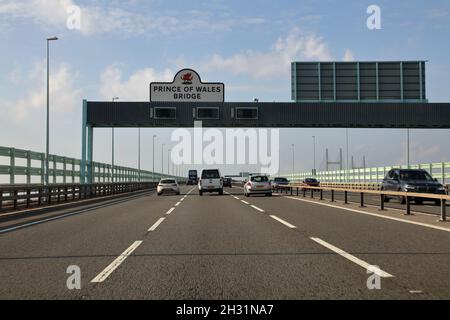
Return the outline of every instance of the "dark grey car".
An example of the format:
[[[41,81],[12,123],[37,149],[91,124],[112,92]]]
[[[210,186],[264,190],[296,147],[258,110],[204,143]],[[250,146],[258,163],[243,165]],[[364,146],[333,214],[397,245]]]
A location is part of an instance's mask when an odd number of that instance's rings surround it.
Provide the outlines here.
[[[381,190],[390,191],[410,192],[419,193],[445,194],[445,187],[436,180],[438,179],[433,179],[431,175],[425,170],[419,169],[393,169],[388,172],[381,185]],[[420,204],[424,201],[433,201],[437,204],[440,204],[440,200],[420,197],[422,198],[412,198],[416,204]],[[398,198],[403,205],[406,201],[405,197]],[[383,197],[387,203],[391,198],[387,196]]]

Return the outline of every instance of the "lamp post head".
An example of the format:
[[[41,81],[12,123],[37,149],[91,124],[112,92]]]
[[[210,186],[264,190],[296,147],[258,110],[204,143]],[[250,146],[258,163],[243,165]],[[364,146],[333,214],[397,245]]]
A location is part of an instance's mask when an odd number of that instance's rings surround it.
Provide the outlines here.
[[[53,37],[49,37],[45,40],[50,41],[54,41],[58,40],[58,37],[54,36]]]

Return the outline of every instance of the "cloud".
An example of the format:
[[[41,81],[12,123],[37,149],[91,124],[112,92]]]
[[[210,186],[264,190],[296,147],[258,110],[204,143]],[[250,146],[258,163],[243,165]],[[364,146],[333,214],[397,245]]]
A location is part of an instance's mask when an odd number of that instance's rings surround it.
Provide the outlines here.
[[[285,38],[278,38],[269,51],[266,52],[249,50],[234,54],[228,57],[225,57],[219,54],[213,54],[203,66],[206,71],[229,71],[235,74],[247,74],[255,78],[276,76],[288,74],[290,69],[290,63],[295,60],[311,60],[328,61],[333,59],[328,47],[323,38],[312,34],[304,34],[298,29],[293,29]]]
[[[343,59],[343,61],[347,62],[351,62],[356,60],[355,59],[353,53],[348,49],[346,49]]]
[[[116,96],[120,98],[120,100],[127,101],[147,101],[149,98],[149,86],[150,82],[161,81],[172,81],[175,73],[169,69],[166,69],[161,72],[156,71],[152,68],[147,68],[136,71],[127,78],[129,79],[123,79],[122,69],[116,64],[112,64],[105,69],[101,74],[100,94],[104,99],[109,100]]]
[[[46,105],[46,66],[45,61],[39,61],[34,67],[26,76],[19,74],[19,71],[15,71],[14,85],[26,88],[32,86],[29,90],[23,94],[23,97],[14,101],[10,101],[6,104],[10,107],[8,112],[12,119],[17,123],[22,123],[29,119],[33,110],[45,109]],[[63,63],[53,69],[55,70],[50,73],[50,100],[52,112],[61,113],[74,110],[81,99],[82,90],[75,87],[75,81],[78,75],[71,71],[69,64]]]
[[[31,22],[47,30],[54,32],[60,32],[66,28],[68,19],[75,13],[68,9],[76,5],[80,10],[80,33],[86,36],[99,34],[112,33],[126,36],[155,35],[166,35],[193,31],[212,32],[219,30],[229,30],[235,27],[245,25],[252,25],[264,23],[264,19],[257,17],[240,17],[232,18],[202,11],[191,10],[186,12],[165,12],[152,7],[152,11],[140,8],[133,10],[134,1],[115,2],[107,6],[93,5],[79,5],[76,1],[70,0],[23,0],[19,2],[15,0],[0,0],[0,20],[4,25],[7,20],[10,27],[15,26],[19,21],[26,22]]]

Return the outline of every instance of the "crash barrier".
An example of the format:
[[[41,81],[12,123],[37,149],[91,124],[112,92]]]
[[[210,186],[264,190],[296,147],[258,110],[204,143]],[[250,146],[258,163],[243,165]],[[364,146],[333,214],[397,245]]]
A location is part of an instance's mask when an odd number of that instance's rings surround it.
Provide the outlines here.
[[[41,206],[49,206],[57,204],[77,201],[85,199],[97,198],[143,190],[151,190],[155,188],[157,184],[150,182],[129,182],[127,183],[106,183],[84,184],[54,184],[48,186],[38,185],[10,186],[0,186],[0,211],[8,211]]]
[[[9,185],[19,184],[21,179],[25,184],[44,184],[45,180],[45,153],[41,153],[32,151],[0,146],[0,161],[9,163],[8,165],[0,164],[0,177],[4,182],[8,181]],[[174,177],[172,175],[131,168],[96,162],[92,162],[93,183],[130,182],[146,182],[157,181],[162,178]],[[69,183],[74,184],[79,183],[82,169],[82,164],[81,160],[57,155],[49,155],[49,184],[62,184]],[[186,179],[183,177],[177,177],[181,181]],[[88,170],[87,164],[85,169]]]
[[[344,192],[344,203],[348,205],[348,193],[357,193],[360,197],[360,207],[364,207],[365,194],[378,195],[380,200],[379,210],[385,210],[385,196],[401,198],[404,199],[405,205],[405,215],[411,215],[411,200],[416,198],[431,199],[440,201],[441,212],[440,213],[440,221],[447,221],[446,212],[446,205],[448,200],[450,200],[450,196],[448,195],[424,193],[404,192],[400,192],[376,190],[356,189],[340,187],[327,187],[325,186],[313,187],[303,184],[289,184],[291,185],[279,186],[275,186],[274,191],[278,193],[282,193],[299,196],[301,192],[304,198],[306,197],[308,192],[311,198],[314,198],[314,191],[319,191],[319,200],[324,200],[323,193],[325,191],[331,191],[331,202],[335,202],[335,191]]]

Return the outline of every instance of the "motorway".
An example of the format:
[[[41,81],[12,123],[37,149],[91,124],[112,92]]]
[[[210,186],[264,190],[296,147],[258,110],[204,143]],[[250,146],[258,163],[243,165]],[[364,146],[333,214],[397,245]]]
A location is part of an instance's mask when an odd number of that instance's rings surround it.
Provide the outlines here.
[[[450,299],[450,230],[441,230],[360,213],[337,207],[321,205],[285,195],[245,198],[238,187],[226,188],[227,193],[222,196],[215,194],[199,196],[195,187],[183,186],[181,195],[158,196],[150,192],[124,199],[64,209],[47,214],[0,221],[0,299]],[[66,283],[68,277],[67,268],[74,265],[81,269],[81,290],[68,290]],[[368,289],[366,280],[374,274],[366,272],[369,265],[378,265],[377,274],[380,280],[380,289]]]

